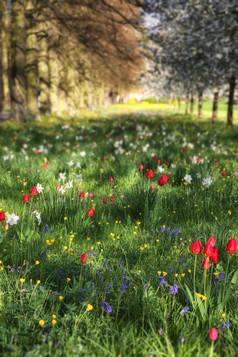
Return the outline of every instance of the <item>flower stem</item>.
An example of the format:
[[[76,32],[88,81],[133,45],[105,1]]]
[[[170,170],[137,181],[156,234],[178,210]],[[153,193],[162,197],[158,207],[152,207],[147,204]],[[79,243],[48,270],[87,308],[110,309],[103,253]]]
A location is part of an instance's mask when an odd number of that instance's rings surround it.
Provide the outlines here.
[[[210,348],[210,353],[209,357],[213,357],[214,344],[214,340],[212,340],[211,349]]]
[[[193,283],[194,287],[194,301],[196,301],[196,296],[195,281],[196,269],[197,257],[197,253],[195,256],[194,271]]]
[[[225,278],[224,286],[223,295],[223,299],[222,300],[224,301],[225,294],[226,288],[227,277],[229,264],[230,258],[230,253],[228,256],[228,260],[226,269]]]

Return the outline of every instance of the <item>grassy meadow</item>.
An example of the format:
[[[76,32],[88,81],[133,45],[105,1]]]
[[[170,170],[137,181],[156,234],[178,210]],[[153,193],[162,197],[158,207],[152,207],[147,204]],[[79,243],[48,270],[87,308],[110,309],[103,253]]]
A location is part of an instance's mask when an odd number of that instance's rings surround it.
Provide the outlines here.
[[[237,253],[226,251],[228,241],[238,237],[238,131],[236,124],[232,131],[227,131],[221,109],[218,124],[212,125],[208,119],[200,121],[180,113],[171,113],[164,108],[145,105],[137,112],[127,106],[118,105],[104,112],[93,113],[80,117],[47,117],[41,122],[29,121],[24,127],[7,121],[0,129],[0,217],[1,221],[0,236],[0,355],[5,356],[122,356],[211,356],[238,356],[238,264]],[[218,262],[213,262],[204,256],[203,251],[208,241],[213,235],[218,251]],[[201,254],[194,254],[190,248],[196,240],[202,244]],[[208,337],[212,327],[218,331],[218,338],[213,340]],[[128,112],[118,114],[119,107]],[[234,122],[238,124],[237,109]]]

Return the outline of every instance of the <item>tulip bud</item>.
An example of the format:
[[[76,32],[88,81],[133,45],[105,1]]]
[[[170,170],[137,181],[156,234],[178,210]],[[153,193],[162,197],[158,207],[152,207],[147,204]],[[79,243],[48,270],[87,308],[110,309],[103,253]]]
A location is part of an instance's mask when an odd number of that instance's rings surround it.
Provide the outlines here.
[[[28,202],[29,200],[29,195],[24,195],[23,200],[24,202]]]
[[[212,340],[217,340],[218,336],[218,331],[214,328],[212,328],[209,333],[209,338]]]
[[[106,198],[103,198],[103,203],[106,203]]]
[[[209,257],[211,258],[209,258],[211,262],[216,263],[217,263],[218,259],[218,250],[216,247],[213,251],[213,254]]]
[[[208,242],[205,248],[204,247],[204,251],[203,253],[206,257],[210,257],[213,253],[213,248],[211,244],[209,243]]]
[[[36,195],[37,193],[37,189],[35,185],[31,190],[31,195]]]
[[[140,164],[139,167],[140,170],[143,170],[144,168],[143,164]]]
[[[80,263],[84,263],[83,264],[87,262],[87,258],[86,253],[83,253],[80,260],[82,262]]]
[[[5,214],[3,210],[1,213],[0,211],[0,221],[4,221],[5,219]]]
[[[114,197],[112,195],[110,198],[110,201],[113,201],[114,199]]]
[[[85,198],[85,196],[84,192],[81,192],[79,195],[79,196],[81,199]]]
[[[88,210],[88,216],[93,216],[94,212],[93,208],[92,208]]]
[[[200,254],[201,252],[202,246],[201,248],[201,243],[199,241],[195,241],[192,245],[191,247],[191,251],[195,254]]]
[[[109,181],[110,179],[110,182],[112,182],[114,181],[113,177],[110,177]]]
[[[237,242],[235,238],[232,238],[228,243],[226,249],[227,252],[233,254],[237,252]]]
[[[202,268],[205,269],[209,269],[210,265],[209,264],[209,260],[208,262],[207,258],[204,258],[202,265]]]
[[[211,236],[208,241],[207,244],[211,244],[212,247],[216,246],[215,245],[215,241],[214,236]]]
[[[147,173],[147,178],[153,178],[154,175],[152,170],[148,170]]]

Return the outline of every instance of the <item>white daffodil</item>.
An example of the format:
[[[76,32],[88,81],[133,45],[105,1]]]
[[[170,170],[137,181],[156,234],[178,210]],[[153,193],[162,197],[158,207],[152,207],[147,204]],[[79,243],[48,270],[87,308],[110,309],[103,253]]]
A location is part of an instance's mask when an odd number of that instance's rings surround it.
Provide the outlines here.
[[[187,183],[191,183],[192,179],[191,175],[188,175],[188,174],[184,177],[184,181]]]
[[[62,173],[58,174],[60,175],[59,181],[62,181],[60,180],[65,181],[66,179],[66,173]]]
[[[11,215],[10,213],[7,217],[7,219],[6,223],[9,223],[11,225],[17,224],[18,219],[19,221],[19,216],[16,216],[13,212]]]
[[[204,185],[202,186],[209,187],[211,185],[212,181],[212,180],[210,176],[208,178],[204,179],[203,180],[202,184]]]
[[[71,167],[75,164],[74,163],[72,159],[71,161],[67,163],[69,167]]]
[[[44,189],[44,187],[42,187],[42,185],[38,183],[36,187],[37,188],[37,192],[40,193],[42,193]]]

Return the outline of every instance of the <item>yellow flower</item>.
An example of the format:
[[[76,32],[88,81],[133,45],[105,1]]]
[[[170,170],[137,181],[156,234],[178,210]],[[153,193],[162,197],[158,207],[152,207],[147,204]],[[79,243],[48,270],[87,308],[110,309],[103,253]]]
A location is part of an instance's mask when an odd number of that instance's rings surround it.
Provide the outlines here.
[[[231,215],[231,211],[229,210],[228,209],[228,214]]]
[[[70,282],[72,280],[69,278],[67,278],[67,282]]]
[[[97,242],[98,245],[102,244],[100,243],[102,242]]]
[[[45,323],[44,320],[40,320],[39,323],[40,326],[43,327]]]
[[[185,273],[181,274],[182,277],[186,276],[185,275]]]
[[[203,301],[207,299],[208,298],[203,295],[198,293],[196,293],[196,294],[198,298],[202,298]]]
[[[25,281],[24,277],[23,279],[22,277],[20,280],[21,283],[24,283]]]
[[[87,311],[91,311],[93,308],[94,307],[90,304],[88,304],[87,307]]]
[[[179,277],[178,276],[177,272],[176,274],[174,274],[175,277]]]
[[[53,326],[54,325],[58,322],[54,319],[52,321]]]
[[[167,275],[167,272],[163,272],[163,276]]]
[[[143,246],[146,248],[149,246],[146,244]]]
[[[63,249],[66,250],[69,248],[66,246],[64,246]]]
[[[214,275],[217,276],[220,274],[218,272],[214,272]]]
[[[222,317],[225,318],[226,314],[224,313],[222,313]]]
[[[37,284],[40,284],[42,282],[39,280],[37,280]]]
[[[138,270],[138,273],[141,273],[141,270]]]
[[[67,217],[64,217],[64,220],[67,220]]]
[[[143,251],[144,249],[144,247],[140,247],[140,250]]]
[[[41,263],[37,260],[35,263],[35,265],[39,265]]]
[[[59,296],[59,300],[62,301],[64,297],[63,296]]]
[[[189,268],[188,273],[191,273],[191,269],[190,270]]]
[[[56,315],[54,313],[52,316],[53,319],[56,319]]]
[[[157,271],[158,275],[161,275],[161,271]]]

